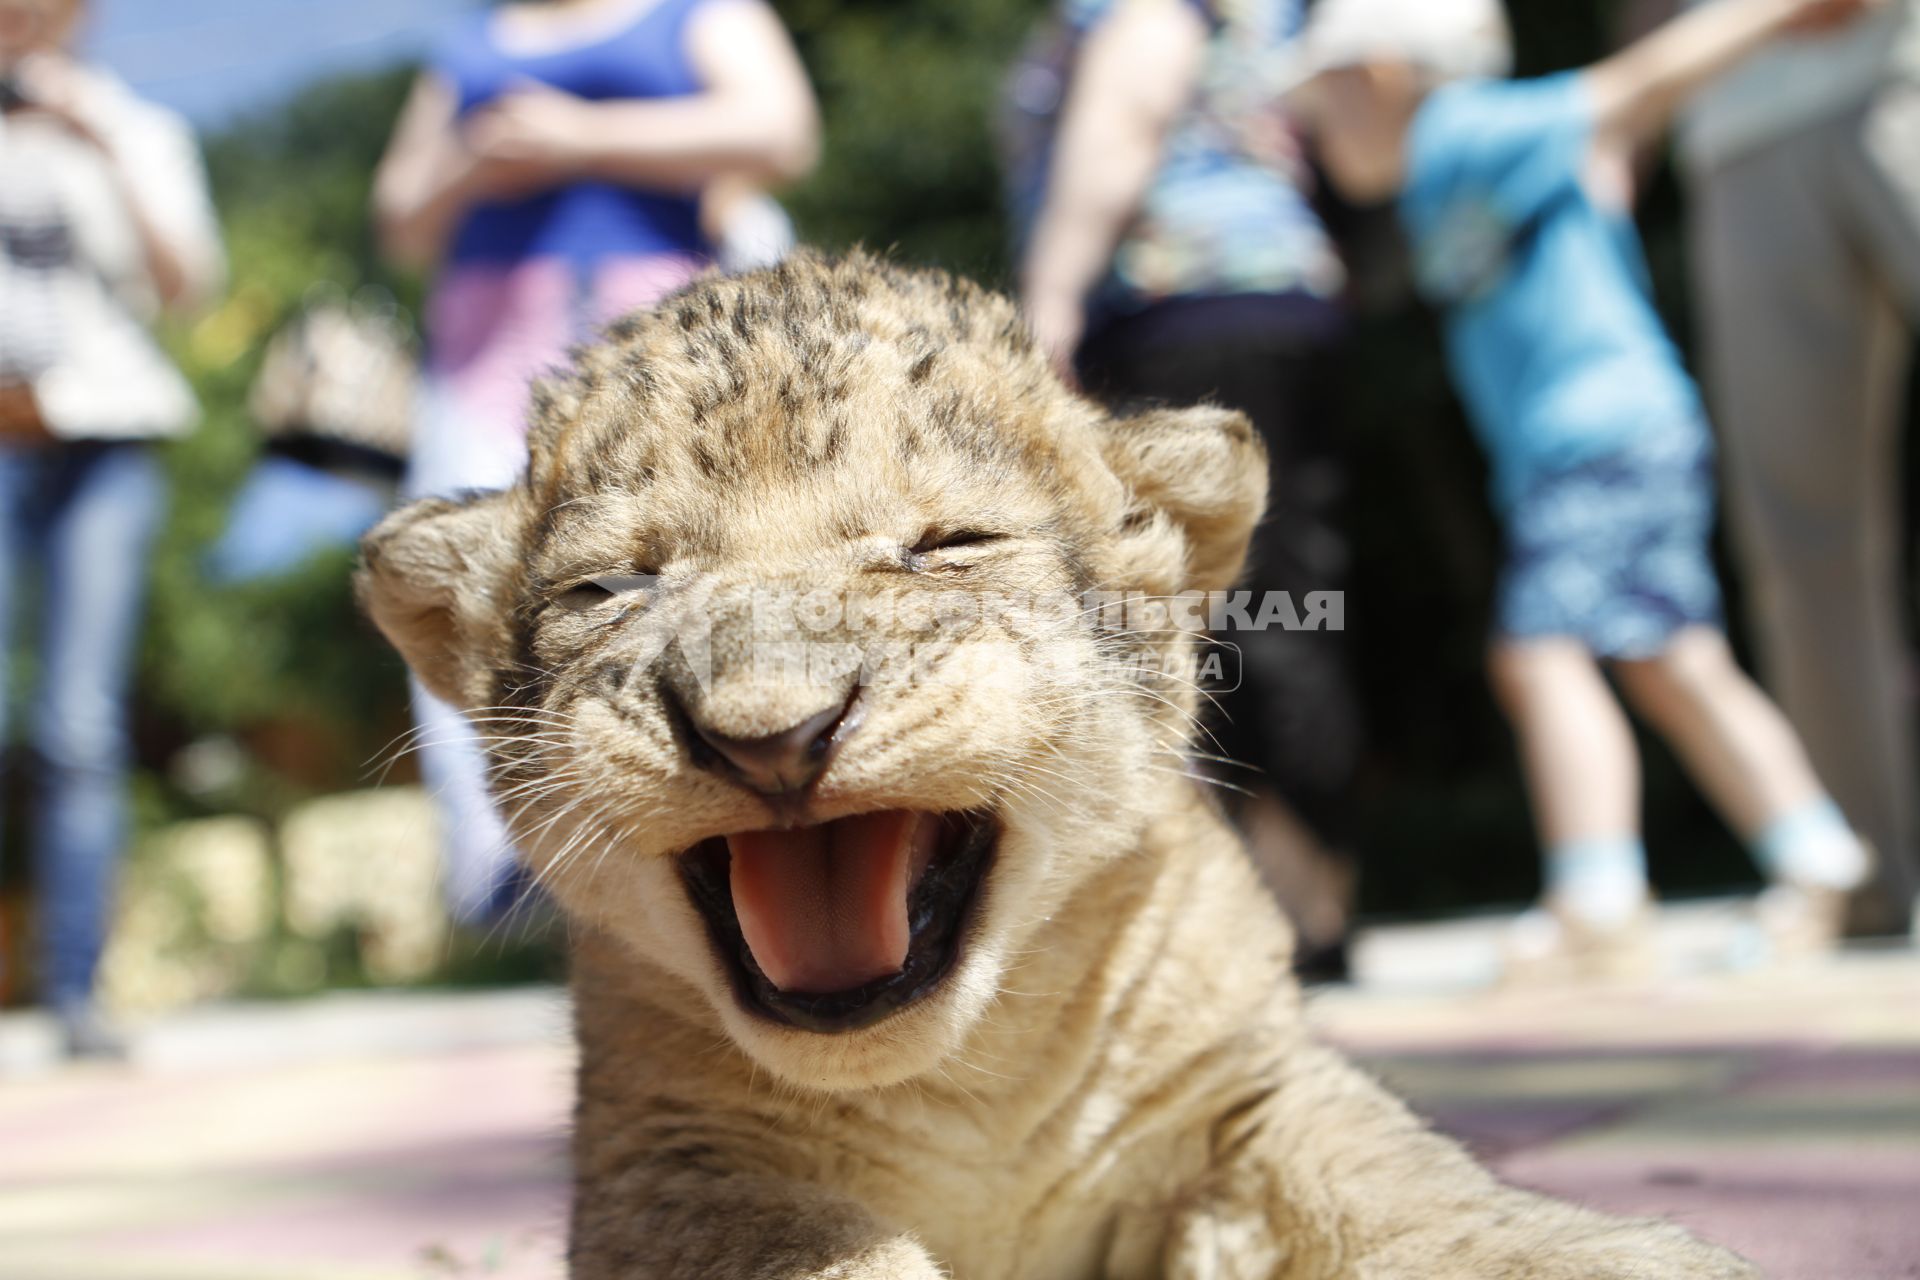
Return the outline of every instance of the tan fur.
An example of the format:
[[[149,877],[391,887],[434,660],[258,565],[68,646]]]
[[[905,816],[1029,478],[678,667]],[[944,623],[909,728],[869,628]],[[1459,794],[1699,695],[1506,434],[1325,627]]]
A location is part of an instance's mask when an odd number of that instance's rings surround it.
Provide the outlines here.
[[[1103,634],[1071,612],[1024,629],[983,621],[941,640],[935,681],[873,685],[862,723],[817,786],[808,822],[879,809],[997,809],[1004,833],[973,931],[949,982],[927,998],[860,1032],[817,1035],[748,1015],[734,999],[670,859],[704,838],[779,824],[769,801],[691,763],[661,689],[704,723],[734,736],[777,732],[846,697],[844,685],[768,674],[753,665],[748,591],[767,585],[901,593],[1123,590],[1148,595],[1231,584],[1264,497],[1265,459],[1244,418],[1218,410],[1161,411],[1118,422],[1058,384],[1031,346],[1010,303],[962,283],[857,257],[708,282],[621,326],[543,394],[528,477],[511,492],[403,510],[368,538],[361,593],[371,613],[433,690],[472,710],[526,857],[571,917],[581,1052],[572,1273],[587,1280],[932,1280],[1443,1278],[1447,1280],[1658,1280],[1753,1275],[1745,1264],[1664,1224],[1613,1220],[1503,1187],[1356,1070],[1306,1038],[1288,965],[1291,938],[1233,837],[1182,767],[1194,699],[1186,689],[1118,676],[1100,661],[1116,642],[1149,649],[1190,643],[1179,633]],[[658,571],[644,608],[578,607],[583,578]],[[1013,535],[985,546],[908,556],[927,532],[987,528]],[[697,611],[706,639],[696,662],[673,638]]]

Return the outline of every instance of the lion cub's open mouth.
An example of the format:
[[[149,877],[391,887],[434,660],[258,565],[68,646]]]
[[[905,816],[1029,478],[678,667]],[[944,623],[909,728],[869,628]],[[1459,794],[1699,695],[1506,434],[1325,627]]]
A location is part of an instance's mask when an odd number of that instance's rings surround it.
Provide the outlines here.
[[[682,875],[746,1008],[809,1031],[836,1032],[863,1027],[928,994],[951,969],[997,840],[998,824],[989,816],[889,811],[854,816],[810,827],[747,833],[706,840],[679,858]]]

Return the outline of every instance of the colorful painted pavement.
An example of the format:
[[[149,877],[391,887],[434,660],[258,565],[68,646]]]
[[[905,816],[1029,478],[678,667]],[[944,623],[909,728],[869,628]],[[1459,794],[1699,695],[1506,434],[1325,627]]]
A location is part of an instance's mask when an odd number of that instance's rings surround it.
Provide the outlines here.
[[[1471,999],[1328,993],[1314,1011],[1324,1032],[1356,1052],[1441,1128],[1456,1133],[1515,1182],[1611,1211],[1669,1217],[1752,1257],[1774,1280],[1909,1280],[1920,1277],[1920,956],[1909,951],[1863,956],[1796,974],[1695,978],[1651,992]]]
[[[131,1068],[53,1069],[31,1051],[36,1027],[18,1017],[0,1022],[0,1150],[0,1278],[7,1280],[399,1280],[485,1276],[524,1280],[560,1276],[568,1057],[558,996],[525,992],[456,997],[342,997],[308,1006],[207,1011],[152,1030]],[[1318,1023],[1517,1181],[1614,1210],[1667,1215],[1748,1252],[1780,1280],[1920,1279],[1920,956],[1907,951],[1863,955],[1794,975],[1692,978],[1649,992],[1525,998],[1369,990],[1327,993],[1312,1004]]]

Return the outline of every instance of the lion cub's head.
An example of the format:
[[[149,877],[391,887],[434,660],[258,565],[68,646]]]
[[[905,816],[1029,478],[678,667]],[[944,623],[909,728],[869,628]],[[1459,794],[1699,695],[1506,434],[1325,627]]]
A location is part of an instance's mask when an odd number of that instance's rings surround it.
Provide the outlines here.
[[[743,1050],[783,1079],[823,1089],[893,1083],[937,1066],[988,1007],[1012,958],[1047,944],[1044,923],[1091,870],[1128,850],[1155,791],[1177,775],[1193,702],[1176,662],[1193,637],[1112,603],[1229,584],[1265,495],[1265,459],[1244,418],[1211,408],[1114,419],[1061,385],[1031,344],[1011,303],[959,281],[872,261],[802,259],[773,271],[700,283],[655,311],[628,318],[539,396],[528,476],[508,492],[413,505],[368,537],[360,588],[371,614],[433,692],[466,710],[486,740],[497,796],[531,866],[565,908],[701,991]]]

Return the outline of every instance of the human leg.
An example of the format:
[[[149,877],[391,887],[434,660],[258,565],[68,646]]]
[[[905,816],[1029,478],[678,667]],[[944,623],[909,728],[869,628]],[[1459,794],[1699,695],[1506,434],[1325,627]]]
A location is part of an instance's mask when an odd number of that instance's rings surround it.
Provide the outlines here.
[[[1223,769],[1225,782],[1253,793],[1240,806],[1239,819],[1264,874],[1297,925],[1303,975],[1326,979],[1345,975],[1344,941],[1357,876],[1351,864],[1353,783],[1363,739],[1363,718],[1344,631],[1291,631],[1276,627],[1223,634],[1238,684],[1216,694],[1199,749],[1254,770]],[[1324,340],[1302,334],[1242,332],[1190,301],[1181,313],[1193,324],[1222,330],[1205,338],[1182,325],[1124,322],[1100,334],[1082,354],[1085,385],[1122,411],[1149,402],[1225,404],[1247,414],[1267,445],[1271,469],[1268,513],[1255,532],[1245,584],[1256,596],[1285,591],[1302,610],[1308,593],[1344,590],[1349,554],[1339,511],[1345,481],[1339,452],[1328,439],[1319,386],[1325,361]]]
[[[1488,663],[1495,695],[1515,732],[1536,828],[1545,858],[1546,903],[1555,911],[1601,929],[1623,925],[1645,905],[1648,889],[1639,818],[1640,783],[1638,753],[1627,720],[1591,654],[1578,639],[1549,637],[1496,640]]]
[[[442,828],[442,895],[452,918],[465,925],[487,925],[513,905],[516,849],[488,790],[485,757],[477,734],[460,709],[440,701],[414,681],[411,687],[417,749],[423,780],[434,797]],[[405,486],[408,498],[448,495],[464,490],[501,488],[511,483],[524,461],[524,446],[518,434],[464,404],[455,386],[430,382],[416,415],[416,438]]]
[[[442,824],[442,895],[454,920],[464,924],[483,925],[493,921],[511,906],[515,844],[488,790],[486,759],[472,727],[461,713],[433,696],[415,679],[410,682],[423,782],[435,798]]]
[[[33,541],[32,528],[38,504],[33,500],[42,488],[43,469],[39,450],[0,446],[0,745],[7,744],[11,717],[11,662],[16,616]],[[0,992],[12,987],[15,981],[8,976],[8,966],[16,953],[11,939],[0,931]],[[3,865],[4,848],[0,848],[0,865]]]
[[[1912,861],[1920,833],[1912,707],[1906,693],[1907,648],[1899,618],[1898,399],[1906,373],[1906,341],[1886,272],[1865,253],[1860,224],[1849,217],[1836,164],[1858,140],[1856,117],[1800,136],[1701,176],[1698,186],[1696,244],[1709,374],[1728,467],[1729,497],[1747,573],[1763,665],[1812,762],[1849,818],[1881,853],[1875,891],[1858,923],[1872,930],[1901,928],[1917,887]]]
[[[47,529],[42,679],[32,731],[40,776],[34,855],[40,904],[40,978],[45,1001],[72,1018],[85,1018],[109,918],[115,869],[125,846],[127,815],[126,774],[130,756],[128,699],[145,596],[149,550],[164,509],[164,481],[158,460],[144,445],[84,446],[62,465],[66,475]]]
[[[1784,840],[1780,824],[1821,809],[1827,797],[1790,722],[1738,666],[1723,636],[1713,628],[1697,627],[1680,632],[1666,650],[1656,656],[1615,664],[1621,686],[1636,710],[1673,746],[1679,758],[1736,832],[1754,848],[1771,848],[1772,872],[1849,889],[1864,878],[1868,860],[1851,836],[1841,847],[1829,847],[1825,832],[1808,831],[1808,842]]]
[[[1705,793],[1744,841],[1774,887],[1759,900],[1758,913],[1774,953],[1783,957],[1829,950],[1842,928],[1846,894],[1867,879],[1873,861],[1819,781],[1789,720],[1739,668],[1723,636],[1713,628],[1695,627],[1679,633],[1668,648],[1657,656],[1616,664],[1622,687],[1637,710],[1665,737]]]
[[[1223,738],[1233,752],[1260,765],[1278,794],[1328,848],[1345,852],[1353,843],[1353,782],[1366,736],[1364,720],[1345,630],[1267,628],[1223,636],[1239,649],[1240,687],[1224,696]],[[1244,582],[1257,604],[1268,593],[1285,593],[1304,616],[1310,595],[1343,592],[1348,583],[1350,552],[1342,508],[1346,483],[1343,459],[1327,438],[1321,382],[1325,356],[1320,346],[1245,349],[1214,367],[1212,397],[1246,411],[1268,445],[1270,469],[1269,511],[1254,533]],[[1182,398],[1201,399],[1208,394],[1192,387],[1181,389]]]
[[[1269,510],[1254,534],[1245,580],[1254,593],[1287,592],[1299,606],[1307,593],[1344,589],[1350,556],[1338,513],[1345,482],[1339,455],[1326,438],[1318,384],[1325,353],[1320,343],[1292,336],[1222,336],[1212,342],[1180,337],[1142,323],[1118,326],[1096,339],[1083,356],[1083,374],[1088,387],[1123,411],[1143,403],[1217,403],[1246,412],[1267,445],[1270,465]],[[1361,716],[1342,632],[1270,629],[1221,636],[1238,651],[1239,687],[1222,695],[1210,726],[1220,753],[1258,767],[1287,804],[1329,845],[1345,844],[1350,784],[1362,740]]]
[[[1599,658],[1659,651],[1684,627],[1719,619],[1722,602],[1705,548],[1712,510],[1709,440],[1699,422],[1685,420],[1650,425],[1628,448],[1535,477],[1503,511],[1507,547],[1497,594],[1493,667],[1496,694],[1517,731],[1548,869],[1548,900],[1564,915],[1583,913],[1596,928],[1618,924],[1637,914],[1647,895],[1644,849],[1640,840],[1638,755],[1625,714],[1600,672]],[[1580,887],[1556,893],[1557,882]]]
[[[1843,158],[1855,181],[1848,185],[1871,257],[1881,274],[1897,287],[1909,343],[1895,343],[1894,362],[1901,365],[1895,393],[1905,381],[1906,368],[1900,357],[1911,353],[1910,338],[1920,326],[1920,83],[1906,78],[1884,86],[1867,107],[1858,136],[1860,146]],[[1912,840],[1882,853],[1875,886],[1879,898],[1912,901],[1911,930],[1920,940],[1920,830]],[[1911,736],[1913,707],[1907,702],[1904,726]],[[1890,400],[1886,413],[1896,416],[1899,406]],[[1920,752],[1909,752],[1908,777],[1911,782],[1913,757]]]

